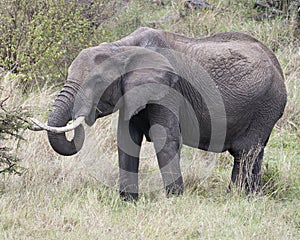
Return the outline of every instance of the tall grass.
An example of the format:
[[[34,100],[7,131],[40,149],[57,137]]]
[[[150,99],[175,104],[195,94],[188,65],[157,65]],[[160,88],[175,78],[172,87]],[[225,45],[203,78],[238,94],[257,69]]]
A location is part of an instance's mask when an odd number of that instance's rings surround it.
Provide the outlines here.
[[[234,192],[226,193],[233,161],[229,153],[213,154],[186,147],[182,151],[182,167],[186,190],[182,197],[166,198],[163,190],[156,159],[151,144],[147,143],[143,146],[141,164],[141,199],[135,204],[122,202],[118,197],[117,182],[116,115],[100,119],[92,129],[87,128],[87,137],[83,149],[78,155],[70,157],[62,157],[53,152],[47,140],[46,133],[25,131],[24,140],[18,149],[17,143],[9,139],[5,142],[16,149],[18,155],[22,160],[21,164],[24,169],[23,175],[0,175],[0,239],[298,239],[300,234],[300,146],[299,142],[300,114],[300,65],[299,38],[294,36],[293,29],[294,21],[281,16],[274,19],[257,22],[251,17],[258,12],[252,9],[252,1],[223,1],[209,1],[217,6],[215,11],[208,10],[200,11],[183,9],[183,1],[167,1],[164,7],[153,6],[147,1],[131,1],[117,19],[108,20],[106,31],[111,33],[112,26],[128,26],[127,30],[119,27],[111,38],[129,33],[134,27],[130,24],[153,26],[186,34],[190,36],[200,37],[222,31],[242,31],[253,35],[275,50],[285,74],[288,91],[288,102],[285,113],[274,129],[265,153],[263,168],[263,194],[249,199]],[[35,117],[46,120],[48,111],[59,90],[49,86],[31,93],[24,97],[13,79],[9,81],[1,81],[1,85],[13,89],[8,104],[12,106],[20,105],[33,110]],[[186,11],[184,16],[181,11]]]

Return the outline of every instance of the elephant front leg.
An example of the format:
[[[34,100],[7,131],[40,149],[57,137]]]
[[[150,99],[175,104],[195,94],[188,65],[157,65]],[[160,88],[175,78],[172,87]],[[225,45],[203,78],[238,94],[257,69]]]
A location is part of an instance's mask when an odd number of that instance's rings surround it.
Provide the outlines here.
[[[119,189],[120,197],[125,200],[128,201],[137,200],[138,198],[138,176],[139,158],[128,155],[119,148],[118,150],[119,156]]]
[[[119,119],[118,132],[118,143],[119,165],[119,190],[121,198],[127,201],[132,201],[138,199],[138,179],[139,157],[140,149],[143,136],[142,132],[138,129],[130,122],[123,121]]]

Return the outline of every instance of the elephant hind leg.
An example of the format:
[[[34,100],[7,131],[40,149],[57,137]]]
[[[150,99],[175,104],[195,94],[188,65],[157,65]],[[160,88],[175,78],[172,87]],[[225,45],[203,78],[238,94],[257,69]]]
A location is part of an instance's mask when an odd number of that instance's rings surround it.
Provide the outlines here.
[[[259,193],[261,190],[261,167],[263,159],[264,147],[257,145],[246,151],[235,152],[231,153],[234,157],[234,164],[232,172],[231,179],[232,183],[237,186],[238,190],[242,190],[245,189],[246,194],[253,193]]]
[[[268,111],[267,112],[264,107],[260,112],[255,114],[254,117],[255,121],[253,121],[246,131],[243,136],[237,139],[233,142],[229,151],[234,158],[234,163],[231,180],[239,189],[245,189],[246,193],[259,193],[262,187],[261,180],[261,169],[263,158],[264,153],[264,149],[269,139],[271,132],[276,121],[276,117],[270,115]]]

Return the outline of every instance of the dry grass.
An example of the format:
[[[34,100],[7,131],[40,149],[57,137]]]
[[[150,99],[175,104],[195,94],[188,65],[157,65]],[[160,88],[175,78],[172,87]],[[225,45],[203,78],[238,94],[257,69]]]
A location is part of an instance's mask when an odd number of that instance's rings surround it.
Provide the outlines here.
[[[276,130],[271,141],[274,145],[267,152],[265,162],[270,166],[276,161],[277,171],[273,174],[273,168],[264,170],[271,175],[267,182],[270,191],[267,195],[249,200],[234,193],[228,195],[225,190],[229,182],[232,160],[228,155],[212,154],[189,148],[183,148],[182,166],[186,187],[186,192],[183,197],[167,199],[161,189],[161,180],[151,144],[145,145],[142,152],[141,173],[141,189],[144,193],[136,205],[125,203],[119,200],[116,188],[118,170],[117,165],[115,130],[115,116],[99,120],[98,125],[87,131],[87,139],[81,153],[73,157],[61,157],[53,152],[47,141],[46,132],[36,133],[27,131],[24,136],[27,140],[23,142],[18,155],[23,159],[22,166],[27,169],[22,176],[2,176],[0,188],[1,195],[0,208],[0,239],[7,239],[200,239],[296,239],[299,234],[299,189],[292,189],[299,186],[299,163],[296,158],[299,158],[299,146],[291,147],[283,147],[290,140],[284,134],[292,134],[287,130]],[[39,93],[34,93],[25,100],[19,99],[17,94],[11,97],[13,104],[21,103],[25,106],[40,109],[40,118],[44,117],[44,111],[50,106],[57,92],[52,89],[44,89]]]
[[[250,199],[234,193],[226,193],[233,162],[229,154],[212,154],[185,147],[182,154],[182,167],[186,188],[184,195],[180,197],[166,198],[162,186],[157,164],[151,144],[147,142],[142,150],[141,171],[141,200],[135,204],[125,203],[119,199],[117,191],[117,178],[118,174],[115,127],[116,123],[116,115],[99,120],[93,128],[87,130],[87,136],[83,149],[78,155],[71,157],[62,157],[54,153],[47,140],[46,133],[26,131],[24,135],[26,139],[17,150],[15,142],[9,140],[5,143],[14,146],[22,160],[21,164],[25,170],[21,176],[11,175],[0,175],[0,239],[255,239],[299,239],[300,231],[300,160],[299,132],[300,122],[300,94],[299,90],[300,68],[300,54],[297,45],[284,42],[278,29],[283,27],[283,21],[278,25],[274,22],[261,23],[255,28],[255,23],[251,21],[241,23],[244,12],[231,15],[233,11],[229,10],[220,13],[227,21],[214,22],[215,12],[206,12],[202,15],[195,12],[184,21],[164,23],[164,27],[184,30],[191,35],[195,35],[230,29],[229,28],[251,32],[261,39],[268,39],[268,43],[278,48],[277,54],[285,72],[289,96],[288,103],[285,114],[275,128],[265,153],[263,169],[264,194]],[[45,88],[24,98],[15,86],[11,86],[13,90],[9,102],[12,106],[21,104],[25,107],[35,109],[34,116],[40,119],[46,119],[47,111],[59,90],[52,88]],[[175,3],[164,12],[176,15],[179,10]],[[10,86],[16,76],[12,76],[6,81],[1,81],[1,85]],[[220,1],[223,9],[229,1]],[[272,33],[267,33],[268,26],[272,27]],[[194,23],[199,22],[200,26]]]

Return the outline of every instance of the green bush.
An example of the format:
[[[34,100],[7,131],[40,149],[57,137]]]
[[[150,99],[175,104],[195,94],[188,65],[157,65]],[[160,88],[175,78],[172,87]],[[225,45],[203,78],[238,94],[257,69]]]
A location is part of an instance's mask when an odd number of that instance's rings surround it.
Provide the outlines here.
[[[0,67],[15,73],[23,74],[23,84],[27,87],[36,84],[43,85],[46,81],[50,79],[51,84],[56,84],[62,81],[66,76],[67,69],[71,62],[81,49],[85,48],[89,45],[96,29],[114,14],[114,10],[119,6],[118,1],[103,1],[81,0],[3,0],[0,4]]]
[[[20,81],[19,85],[26,89],[33,86],[42,87],[46,82],[50,85],[60,84],[65,80],[68,67],[81,50],[90,46],[97,45],[102,42],[114,41],[130,33],[140,26],[145,24],[140,13],[141,11],[155,7],[151,2],[142,0],[139,1],[77,0],[4,0],[0,2],[0,66],[3,70],[18,74]],[[155,9],[161,9],[157,5]]]
[[[8,97],[0,100],[0,142],[8,142],[4,140],[7,140],[12,138],[17,141],[17,148],[19,144],[19,140],[23,140],[22,134],[26,127],[26,121],[23,119],[29,115],[29,113],[20,107],[12,109],[5,109],[5,103],[8,99]],[[19,158],[15,156],[15,151],[12,151],[11,147],[8,147],[2,144],[1,143],[0,150],[0,174],[7,173],[15,173],[20,174],[19,168],[21,168],[17,165]],[[0,95],[1,97],[1,92],[5,89],[0,88]]]

